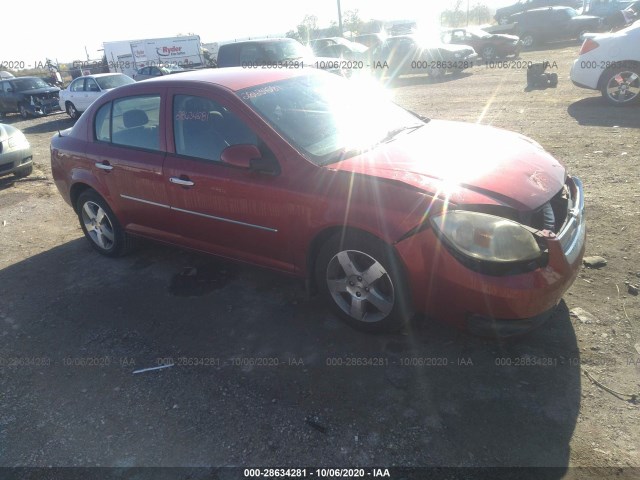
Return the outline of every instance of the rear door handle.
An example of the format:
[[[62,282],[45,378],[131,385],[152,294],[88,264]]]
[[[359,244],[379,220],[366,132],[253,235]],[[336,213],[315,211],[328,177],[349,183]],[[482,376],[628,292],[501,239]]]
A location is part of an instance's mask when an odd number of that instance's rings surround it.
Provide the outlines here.
[[[113,170],[114,167],[110,165],[108,161],[102,161],[104,162],[99,162],[95,163],[95,166],[100,169],[107,171]]]
[[[170,177],[169,180],[172,183],[183,186],[193,186],[196,184],[195,183],[187,178]]]

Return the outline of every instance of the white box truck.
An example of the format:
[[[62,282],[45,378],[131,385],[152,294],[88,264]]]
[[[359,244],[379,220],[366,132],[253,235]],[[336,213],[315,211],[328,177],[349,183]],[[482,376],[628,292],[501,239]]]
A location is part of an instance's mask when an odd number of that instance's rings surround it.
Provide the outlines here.
[[[106,57],[110,72],[117,72],[126,74],[132,77],[139,68],[154,65],[178,65],[184,68],[193,68],[203,66],[204,62],[199,35],[183,36],[162,38],[104,42],[104,53]]]

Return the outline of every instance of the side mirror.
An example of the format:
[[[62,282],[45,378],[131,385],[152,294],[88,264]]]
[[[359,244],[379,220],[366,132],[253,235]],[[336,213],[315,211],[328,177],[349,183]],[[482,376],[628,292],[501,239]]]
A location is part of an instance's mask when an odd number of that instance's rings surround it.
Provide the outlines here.
[[[221,156],[222,162],[241,168],[247,169],[251,168],[251,162],[252,160],[261,158],[261,153],[255,145],[245,144],[241,144],[239,145],[232,145],[227,147],[222,151]]]
[[[249,144],[240,144],[226,147],[221,154],[221,161],[227,164],[240,168],[247,169],[253,171],[272,175],[276,175],[280,173],[279,167],[275,161],[267,158],[263,158],[261,152],[255,145]]]

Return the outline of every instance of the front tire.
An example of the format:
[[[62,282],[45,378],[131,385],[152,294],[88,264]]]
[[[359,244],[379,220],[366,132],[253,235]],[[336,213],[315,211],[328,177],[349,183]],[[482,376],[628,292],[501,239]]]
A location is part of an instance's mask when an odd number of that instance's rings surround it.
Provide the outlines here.
[[[114,257],[122,255],[128,252],[133,247],[133,240],[124,230],[113,212],[105,200],[93,190],[87,190],[80,195],[76,204],[76,209],[81,227],[87,239],[94,249],[103,255],[110,257]]]
[[[608,69],[603,73],[601,90],[602,96],[606,99],[609,104],[616,106],[623,106],[637,103],[640,97],[640,66],[631,66],[627,68],[621,67],[613,67]]]
[[[396,332],[408,323],[413,313],[410,303],[410,294],[401,262],[391,246],[368,234],[359,232],[347,232],[343,235],[339,233],[330,238],[320,250],[315,267],[316,281],[321,293],[337,315],[350,326],[356,329],[369,332]]]
[[[20,104],[19,107],[19,113],[22,118],[26,120],[27,119],[29,118],[29,113],[25,106],[22,104]]]
[[[69,102],[67,102],[66,107],[66,111],[70,118],[74,120],[77,120],[80,116],[78,111],[73,103]]]
[[[523,48],[528,50],[529,49],[533,48],[535,46],[536,40],[533,34],[526,32],[520,37],[522,44]]]
[[[495,58],[496,56],[496,51],[495,47],[488,45],[481,50],[481,54],[483,59],[485,62],[489,62]]]

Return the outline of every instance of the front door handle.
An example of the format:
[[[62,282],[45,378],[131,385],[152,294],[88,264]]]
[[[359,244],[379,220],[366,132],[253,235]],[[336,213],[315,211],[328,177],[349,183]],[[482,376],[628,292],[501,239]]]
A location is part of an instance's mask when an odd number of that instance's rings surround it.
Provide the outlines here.
[[[183,186],[193,186],[196,184],[195,183],[187,178],[170,177],[169,180],[172,183]]]
[[[110,165],[108,161],[102,161],[104,162],[99,162],[95,163],[95,166],[100,169],[107,171],[113,170],[114,166]]]

